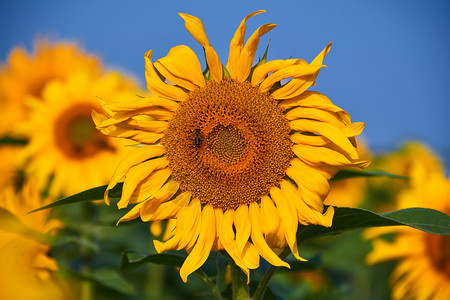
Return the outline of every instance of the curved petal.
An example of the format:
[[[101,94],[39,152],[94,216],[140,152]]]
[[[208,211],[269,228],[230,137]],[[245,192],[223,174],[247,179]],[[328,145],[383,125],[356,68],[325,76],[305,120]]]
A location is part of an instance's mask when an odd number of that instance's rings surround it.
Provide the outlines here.
[[[250,74],[254,58],[259,42],[259,38],[277,26],[274,24],[264,24],[257,29],[247,41],[245,45],[240,53],[239,59],[239,63],[237,64],[234,76],[230,73],[231,77],[237,81],[242,82],[247,79]]]
[[[273,186],[270,190],[271,199],[272,198],[276,205],[281,218],[281,223],[283,231],[290,249],[295,258],[299,260],[301,259],[298,253],[298,251],[296,235],[298,227],[298,221],[296,209],[291,200],[293,199],[286,199],[279,188]]]
[[[260,85],[259,90],[261,93],[266,92],[270,90],[274,84],[284,79],[291,78],[308,77],[313,75],[316,73],[318,66],[313,66],[306,64],[292,64],[294,65],[287,66],[274,72],[262,81]]]
[[[319,54],[311,63],[311,65],[322,65],[325,57],[328,53],[331,47],[331,43],[332,45],[331,41]]]
[[[149,97],[134,97],[127,101],[116,101],[112,102],[102,101],[101,102],[103,109],[108,109],[112,112],[121,112],[121,113],[130,111],[134,111],[139,109],[146,108],[152,106],[161,107],[173,112],[177,110],[179,106],[178,103],[162,97],[151,96]]]
[[[279,213],[275,206],[274,202],[267,196],[263,196],[261,199],[261,211],[262,219],[266,221],[262,223],[265,235],[265,239],[269,246],[275,248],[284,248],[286,245],[286,241],[285,237],[281,228],[281,218]]]
[[[150,92],[161,97],[176,101],[181,101],[187,99],[187,94],[181,89],[175,86],[164,83],[156,73],[154,69],[153,64],[151,61],[152,53],[152,49],[151,51],[146,52],[144,57],[145,59],[145,73],[147,88]]]
[[[180,270],[180,275],[183,281],[186,282],[188,275],[196,270],[201,267],[208,257],[213,246],[216,234],[216,228],[214,210],[211,205],[206,205],[203,209],[201,219],[200,230],[198,239],[194,247],[186,259],[182,266]]]
[[[329,123],[341,129],[344,125],[344,124],[337,114],[329,111],[315,108],[303,107],[297,107],[288,111],[285,115],[286,119],[290,120],[303,119],[307,119],[320,121]]]
[[[321,68],[325,66],[321,65],[308,65],[308,68],[304,70],[302,74],[295,77],[289,82],[282,87],[276,90],[271,94],[274,99],[287,99],[295,97],[299,95],[308,89],[314,82]]]
[[[255,86],[259,84],[266,78],[268,74],[285,68],[290,66],[302,64],[303,65],[307,65],[306,61],[305,61],[301,59],[289,59],[285,60],[273,60],[259,66],[255,68],[255,69],[252,75],[251,82],[252,85]]]
[[[250,273],[248,268],[242,258],[241,251],[239,251],[235,238],[235,234],[233,230],[234,210],[229,208],[223,215],[222,221],[218,231],[218,235],[221,242],[224,248],[231,257],[247,276],[247,282],[249,282],[249,277]]]
[[[184,192],[177,196],[174,200],[167,202],[161,204],[156,210],[152,211],[146,210],[144,205],[143,209],[140,213],[141,220],[145,222],[154,221],[158,221],[166,219],[175,219],[177,215],[183,208],[187,206],[191,198],[191,192]],[[146,203],[150,201],[146,201],[142,203]]]
[[[280,259],[267,244],[264,238],[263,234],[261,214],[259,205],[255,202],[249,203],[249,217],[251,224],[252,228],[251,233],[251,238],[253,243],[259,252],[261,256],[265,258],[268,262],[275,266],[284,266],[290,268],[289,264]]]
[[[213,78],[216,82],[220,82],[222,79],[222,65],[219,58],[217,54],[210,44],[206,35],[204,27],[202,21],[198,18],[194,16],[182,13],[178,14],[183,18],[185,22],[185,26],[188,31],[194,38],[198,42],[203,46],[205,53],[207,63],[209,67],[210,72]]]
[[[189,206],[181,210],[177,218],[177,224],[174,236],[170,239],[163,243],[159,241],[154,240],[154,245],[157,252],[160,253],[169,250],[177,250],[188,249],[187,245],[192,245],[196,243],[198,235],[199,235],[201,219],[201,205],[199,199],[193,199]]]
[[[353,162],[343,154],[340,152],[329,148],[321,147],[317,147],[305,145],[294,145],[293,150],[297,157],[308,163],[317,164],[324,163],[333,166],[338,166],[342,167],[346,166],[363,167],[368,166],[371,162],[359,160]]]
[[[135,190],[130,200],[130,203],[136,203],[140,202],[145,201],[154,196],[168,180],[172,172],[170,168],[165,168],[157,170],[153,172],[138,185]]]
[[[236,230],[236,240],[239,252],[241,254],[250,236],[251,230],[251,224],[249,220],[248,213],[248,206],[246,205],[240,205],[236,210],[234,216],[234,222]]]
[[[154,170],[163,169],[168,165],[169,161],[165,157],[161,157],[146,161],[134,166],[128,170],[125,181],[123,187],[121,198],[117,205],[119,209],[126,207],[138,184],[148,177]]]
[[[161,156],[165,153],[165,148],[161,146],[148,146],[146,147],[140,147],[133,150],[121,161],[114,172],[112,177],[105,192],[104,197],[105,201],[109,206],[110,200],[108,194],[111,189],[124,177],[130,168],[139,164],[149,159]]]
[[[240,56],[242,49],[244,45],[244,41],[246,28],[246,21],[250,18],[256,15],[267,11],[263,10],[258,10],[247,15],[241,22],[232,39],[230,43],[230,47],[228,61],[228,66],[229,72],[232,78],[235,78],[238,67],[240,60]]]
[[[199,87],[205,86],[205,80],[202,72],[200,63],[195,54],[188,46],[180,45],[179,46],[173,47],[165,57],[159,59],[154,63],[154,67],[166,78],[170,81],[191,91]]]
[[[145,201],[143,206],[141,210],[141,219],[150,213],[150,214],[154,212],[165,202],[173,197],[177,192],[179,190],[180,184],[178,181],[170,180],[162,186],[158,191],[153,194],[149,200]]]
[[[289,124],[292,129],[303,132],[311,132],[320,134],[328,139],[340,148],[353,159],[357,159],[359,158],[358,154],[350,141],[343,133],[343,132],[334,126],[327,123],[313,120],[303,119],[297,119],[299,120],[290,121]]]

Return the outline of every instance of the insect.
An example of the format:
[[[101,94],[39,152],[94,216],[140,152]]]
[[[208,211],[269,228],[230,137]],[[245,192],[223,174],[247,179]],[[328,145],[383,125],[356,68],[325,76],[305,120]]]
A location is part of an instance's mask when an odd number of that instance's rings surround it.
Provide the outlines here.
[[[200,147],[201,143],[200,133],[201,133],[200,129],[195,129],[194,132],[195,135],[194,140],[194,144],[197,148]]]

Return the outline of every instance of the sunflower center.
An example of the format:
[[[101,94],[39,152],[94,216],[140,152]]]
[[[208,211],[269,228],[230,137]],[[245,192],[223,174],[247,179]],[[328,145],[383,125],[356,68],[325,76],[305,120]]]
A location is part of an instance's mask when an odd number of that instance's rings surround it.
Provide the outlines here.
[[[101,151],[108,150],[113,151],[112,147],[108,145],[108,138],[102,134],[96,129],[91,116],[92,106],[88,104],[80,104],[71,107],[62,113],[60,118],[58,119],[54,130],[55,136],[55,141],[58,147],[70,158],[80,159],[90,157],[95,155]]]
[[[210,147],[211,153],[215,155],[218,159],[230,164],[239,160],[246,152],[247,145],[244,138],[236,128],[232,126],[217,125],[206,138],[207,143]]]
[[[267,195],[271,187],[278,185],[285,174],[285,170],[293,156],[288,122],[277,102],[267,93],[261,93],[248,82],[239,83],[225,78],[222,82],[210,82],[204,87],[191,92],[186,100],[182,102],[171,120],[162,140],[165,147],[173,177],[180,182],[182,189],[189,191],[204,204],[211,204],[214,208],[230,209],[259,200],[263,195]]]

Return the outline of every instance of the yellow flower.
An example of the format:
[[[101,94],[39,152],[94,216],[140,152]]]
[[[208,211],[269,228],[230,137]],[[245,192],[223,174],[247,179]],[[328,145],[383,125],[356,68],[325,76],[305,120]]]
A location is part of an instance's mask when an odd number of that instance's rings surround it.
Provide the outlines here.
[[[50,81],[57,80],[65,81],[72,73],[82,69],[88,69],[90,72],[99,74],[100,69],[100,65],[96,56],[89,56],[80,51],[74,44],[70,44],[60,43],[52,45],[44,41],[41,41],[36,44],[33,55],[27,54],[25,50],[19,47],[14,49],[8,58],[7,64],[0,67],[0,105],[2,108],[0,111],[0,136],[6,135],[10,134],[10,129],[12,125],[19,121],[26,119],[27,115],[25,101],[28,96],[32,96],[40,98],[45,85]]]
[[[367,256],[367,263],[372,264],[394,259],[399,261],[391,276],[392,292],[392,299],[450,299],[450,236],[436,235],[407,227],[385,227],[383,228],[373,228],[365,232],[366,238],[374,238],[373,251]],[[436,170],[430,173],[429,164],[417,163],[409,173],[412,178],[411,187],[402,191],[398,196],[396,209],[402,209],[410,207],[425,207],[435,209],[450,214],[450,180],[445,178],[442,171]],[[394,240],[390,243],[380,237],[385,234],[395,234]],[[426,161],[436,161],[436,157],[429,157]]]
[[[106,136],[97,131],[91,117],[92,109],[101,109],[96,96],[102,95],[111,99],[129,94],[134,94],[136,90],[133,82],[115,72],[110,72],[100,76],[89,72],[81,71],[73,74],[67,78],[65,82],[55,80],[48,83],[42,92],[41,98],[29,98],[27,102],[30,116],[27,120],[17,125],[15,133],[30,140],[19,155],[17,159],[24,168],[27,175],[36,178],[39,189],[44,189],[49,186],[49,195],[53,197],[70,195],[96,186],[106,184],[114,170],[115,163],[121,158],[124,151],[123,142],[117,139]]]
[[[372,189],[376,192],[380,192],[382,196],[376,200],[382,200],[377,204],[376,211],[385,212],[395,210],[395,200],[399,193],[403,190],[410,187],[414,182],[418,180],[414,174],[420,172],[420,180],[428,180],[429,176],[436,173],[443,172],[443,168],[439,159],[433,154],[431,150],[424,145],[418,142],[407,142],[401,146],[399,150],[394,152],[383,155],[374,159],[373,164],[370,166],[374,169],[382,170],[387,172],[393,174],[409,177],[409,180],[395,179],[384,177],[374,178],[369,181],[371,190]]]
[[[62,282],[55,278],[54,273],[58,268],[56,261],[47,255],[51,247],[23,234],[15,233],[14,229],[18,226],[9,219],[2,218],[0,222],[0,294],[0,299],[68,299],[67,286]],[[15,193],[11,185],[1,190],[0,197],[0,208],[8,211],[17,217],[22,224],[31,230],[44,234],[54,234],[56,229],[61,227],[61,223],[54,219],[48,219],[49,210],[42,211],[27,215],[28,212],[45,204],[41,199],[38,191],[33,184],[26,183],[19,195]]]
[[[181,280],[186,281],[189,274],[202,266],[211,251],[225,250],[248,277],[250,269],[258,268],[260,255],[275,266],[290,266],[276,255],[274,250],[288,246],[297,259],[301,259],[298,253],[296,235],[298,223],[331,226],[334,211],[332,206],[324,213],[323,200],[329,189],[328,180],[343,166],[364,166],[368,163],[360,160],[353,144],[353,138],[363,130],[364,123],[351,123],[349,115],[320,93],[306,90],[313,84],[323,64],[323,59],[329,50],[330,44],[309,64],[301,59],[263,61],[251,68],[260,37],[275,27],[275,24],[265,24],[258,28],[244,45],[245,24],[249,18],[264,11],[257,11],[248,15],[241,23],[231,41],[227,67],[223,67],[215,51],[209,43],[201,20],[191,15],[181,14],[187,29],[204,48],[208,68],[203,75],[198,59],[191,49],[183,45],[172,48],[167,56],[152,62],[152,50],[145,54],[147,88],[154,95],[144,98],[132,98],[116,103],[102,103],[106,114],[93,113],[97,127],[105,134],[129,138],[141,144],[118,165],[105,194],[105,201],[109,203],[108,191],[120,181],[124,180],[122,197],[118,203],[119,208],[137,203],[120,221],[126,221],[140,217],[144,221],[157,221],[176,218],[176,225],[165,242],[153,241],[157,251],[186,250],[189,254],[180,270]],[[280,81],[293,78],[281,87]]]

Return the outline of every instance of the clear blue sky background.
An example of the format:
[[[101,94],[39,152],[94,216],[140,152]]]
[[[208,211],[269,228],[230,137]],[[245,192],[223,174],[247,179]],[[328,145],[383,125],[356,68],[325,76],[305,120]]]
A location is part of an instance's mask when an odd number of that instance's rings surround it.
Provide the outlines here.
[[[329,67],[322,70],[318,78],[316,89],[324,93],[336,104],[349,112],[353,120],[366,122],[365,138],[372,149],[393,149],[403,141],[412,139],[424,142],[441,155],[448,157],[450,146],[449,120],[450,104],[450,2],[414,0],[342,1],[333,0],[281,1],[142,1],[135,0],[119,1],[49,1],[45,0],[33,1],[14,0],[0,2],[0,59],[3,63],[13,47],[19,45],[31,49],[34,40],[38,37],[47,37],[54,41],[63,39],[77,42],[88,52],[100,55],[107,68],[118,68],[134,75],[140,82],[144,83],[144,52],[154,48],[154,59],[165,56],[171,47],[181,44],[189,45],[203,62],[203,56],[201,48],[184,28],[184,22],[176,12],[183,12],[195,15],[203,20],[210,41],[224,64],[227,58],[230,40],[243,17],[254,10],[267,9],[267,13],[256,16],[248,22],[248,34],[264,23],[275,23],[279,26],[262,38],[257,56],[261,56],[270,38],[269,59],[303,58],[310,62],[331,40],[334,46],[324,62]]]

